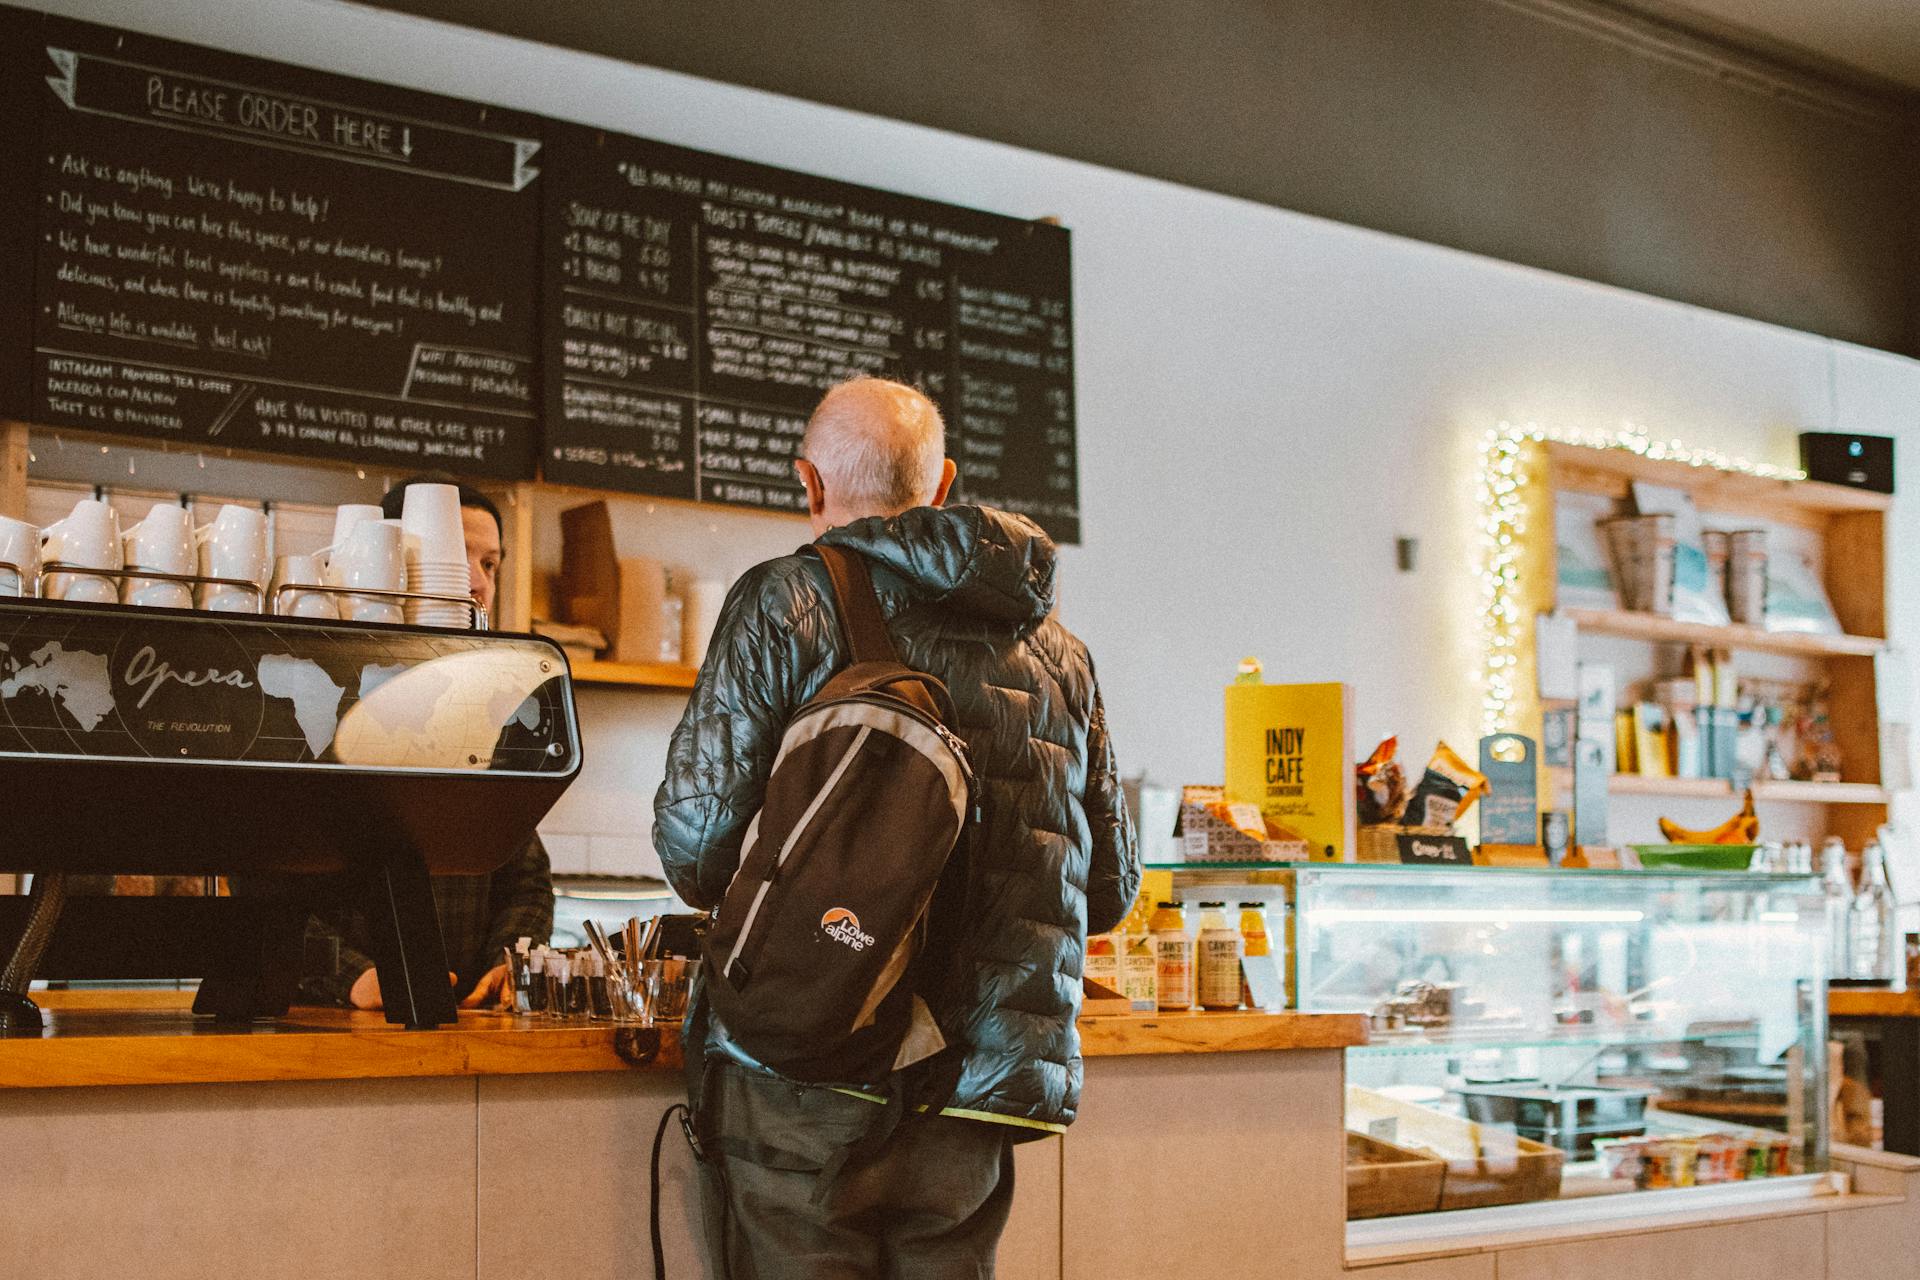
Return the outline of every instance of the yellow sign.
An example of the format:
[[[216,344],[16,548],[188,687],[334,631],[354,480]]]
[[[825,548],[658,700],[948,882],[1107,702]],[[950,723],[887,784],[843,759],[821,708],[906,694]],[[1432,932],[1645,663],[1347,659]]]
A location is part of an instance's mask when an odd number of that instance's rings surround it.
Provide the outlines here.
[[[1338,683],[1292,685],[1235,683],[1225,689],[1226,794],[1229,801],[1257,805],[1271,840],[1303,840],[1316,860],[1349,861],[1354,847],[1354,789],[1349,738],[1350,690]]]

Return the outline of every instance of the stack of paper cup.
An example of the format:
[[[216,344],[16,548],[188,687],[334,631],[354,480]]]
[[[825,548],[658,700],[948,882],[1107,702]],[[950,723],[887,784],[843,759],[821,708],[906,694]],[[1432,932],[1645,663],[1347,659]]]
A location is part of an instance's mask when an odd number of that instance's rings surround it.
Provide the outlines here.
[[[1727,596],[1731,617],[1735,623],[1752,626],[1765,626],[1768,570],[1767,530],[1762,529],[1736,531],[1730,534],[1727,585]]]
[[[466,599],[470,593],[470,577],[457,487],[438,484],[412,484],[405,489],[400,526],[404,535],[407,591]],[[470,608],[450,602],[409,600],[405,606],[406,621],[411,625],[465,628],[471,624]]]
[[[1622,602],[1628,610],[1672,616],[1676,538],[1674,517],[1666,514],[1614,517],[1601,522],[1607,536]]]

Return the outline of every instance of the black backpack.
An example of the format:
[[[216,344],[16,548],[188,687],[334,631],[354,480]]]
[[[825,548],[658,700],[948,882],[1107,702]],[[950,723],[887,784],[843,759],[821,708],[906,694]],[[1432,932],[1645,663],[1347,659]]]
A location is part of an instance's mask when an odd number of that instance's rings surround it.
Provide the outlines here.
[[[705,996],[733,1042],[769,1069],[796,1081],[868,1085],[893,1079],[905,1068],[938,1061],[946,1073],[949,1096],[963,1048],[956,1042],[959,935],[967,907],[965,839],[975,805],[967,747],[951,729],[953,703],[942,681],[903,664],[889,636],[864,558],[840,547],[815,545],[833,584],[851,663],[794,715],[783,736],[759,811],[747,830],[740,864],[703,941]]]

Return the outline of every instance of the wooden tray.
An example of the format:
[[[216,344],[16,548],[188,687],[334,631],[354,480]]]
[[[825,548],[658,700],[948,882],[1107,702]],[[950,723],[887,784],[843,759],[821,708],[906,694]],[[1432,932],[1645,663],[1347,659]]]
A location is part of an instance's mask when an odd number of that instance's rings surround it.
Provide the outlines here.
[[[1349,1130],[1346,1134],[1346,1215],[1349,1220],[1430,1212],[1440,1207],[1447,1165],[1435,1157]]]
[[[1566,1157],[1563,1151],[1519,1136],[1505,1128],[1483,1125],[1395,1099],[1355,1085],[1347,1086],[1346,1124],[1377,1134],[1390,1123],[1395,1144],[1428,1152],[1445,1162],[1446,1172],[1439,1207],[1444,1210],[1518,1203],[1557,1198]]]
[[[1400,863],[1398,838],[1403,835],[1441,837],[1453,835],[1451,828],[1435,827],[1416,827],[1393,824],[1364,825],[1357,829],[1357,861],[1367,863]]]

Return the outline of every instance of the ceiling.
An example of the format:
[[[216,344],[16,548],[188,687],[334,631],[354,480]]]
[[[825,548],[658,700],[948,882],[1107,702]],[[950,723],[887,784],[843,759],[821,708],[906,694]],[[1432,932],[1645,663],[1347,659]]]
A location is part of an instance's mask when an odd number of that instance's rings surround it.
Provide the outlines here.
[[[1914,89],[1920,89],[1920,0],[1634,0],[1626,0],[1633,7],[1657,12],[1708,31],[1732,37],[1752,36],[1782,52],[1799,51]]]

